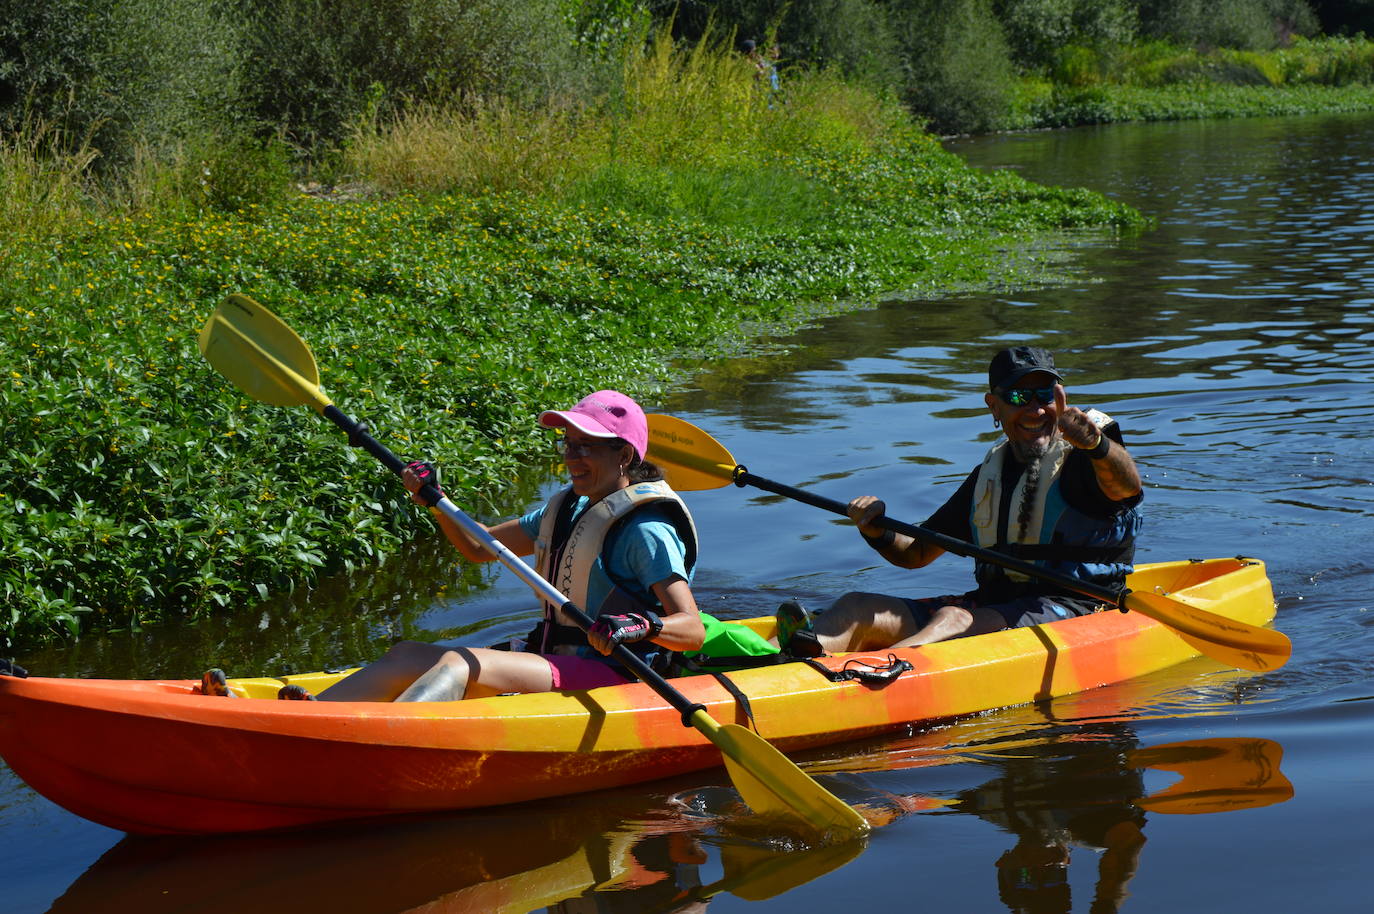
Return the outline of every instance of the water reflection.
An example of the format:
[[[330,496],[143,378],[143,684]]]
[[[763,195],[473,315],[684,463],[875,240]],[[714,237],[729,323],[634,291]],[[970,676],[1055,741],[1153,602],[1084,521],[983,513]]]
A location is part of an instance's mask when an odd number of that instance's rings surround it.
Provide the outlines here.
[[[373,823],[326,831],[216,838],[126,838],[97,860],[50,908],[51,914],[141,911],[147,914],[177,914],[206,911],[289,910],[348,912],[523,912],[541,909],[564,912],[642,912],[702,910],[711,898],[726,892],[750,901],[775,897],[841,866],[863,851],[862,843],[799,850],[751,840],[722,827],[722,812],[738,813],[738,800],[721,790],[695,788],[670,797],[629,790],[481,813],[399,822]]]
[[[341,912],[616,912],[699,911],[724,892],[752,902],[773,898],[834,872],[865,851],[865,843],[801,849],[757,834],[732,790],[688,786],[669,794],[632,789],[491,811],[285,834],[203,838],[126,838],[102,856],[54,902],[49,914],[140,911],[156,914],[226,910],[327,910]],[[861,805],[878,826],[912,813],[975,816],[1008,834],[1012,843],[997,856],[990,872],[1009,911],[1043,914],[1070,910],[1069,870],[1080,848],[1098,854],[1094,911],[1116,911],[1141,860],[1148,815],[1221,812],[1280,803],[1293,795],[1280,769],[1281,747],[1271,740],[1231,738],[1189,740],[1141,748],[1130,724],[1119,720],[1044,728],[1029,738],[1007,734],[961,746],[945,759],[977,757],[982,781],[949,794],[870,795]],[[1167,772],[1178,780],[1158,790],[1147,785],[1145,772]],[[890,761],[911,748],[898,743],[881,754]]]
[[[1207,814],[1271,805],[1292,798],[1293,787],[1278,769],[1283,749],[1273,740],[1234,738],[1204,739],[1163,744],[1142,749],[1130,727],[1120,723],[1105,723],[1045,737],[1045,741],[1003,749],[994,747],[984,757],[1000,774],[976,788],[963,792],[941,812],[972,814],[1015,836],[1015,843],[995,861],[999,896],[1010,911],[1031,914],[1059,914],[1073,910],[1068,872],[1079,848],[1088,851],[1087,860],[1097,860],[1090,912],[1116,912],[1129,895],[1128,886],[1140,866],[1148,814]],[[1163,789],[1147,794],[1144,775],[1146,768],[1173,773],[1181,779]]]

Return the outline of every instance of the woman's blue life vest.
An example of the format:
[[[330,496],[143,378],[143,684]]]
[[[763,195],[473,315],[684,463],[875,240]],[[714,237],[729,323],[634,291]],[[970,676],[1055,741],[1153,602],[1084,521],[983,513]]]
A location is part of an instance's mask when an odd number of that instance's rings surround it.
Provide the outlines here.
[[[1121,587],[1133,568],[1134,544],[1143,519],[1136,506],[1104,518],[1087,514],[1069,504],[1062,493],[1062,474],[1075,447],[1061,437],[1052,442],[1046,456],[1026,467],[1012,490],[1006,518],[1002,517],[1004,470],[1009,442],[1004,438],[990,449],[978,471],[971,503],[970,522],[977,545],[1088,583],[1111,588]],[[988,562],[975,561],[975,576],[980,588],[997,594],[997,600],[1042,591],[1052,586]],[[1085,411],[1104,434],[1114,420],[1097,410]]]
[[[649,610],[660,614],[662,607],[651,589],[640,582],[619,581],[610,570],[610,553],[635,511],[653,505],[664,511],[685,547],[684,566],[690,579],[697,560],[698,540],[694,522],[683,500],[663,481],[637,483],[611,493],[584,510],[573,520],[573,513],[580,500],[570,486],[559,491],[547,502],[535,541],[535,569],[562,594],[593,618],[603,613],[612,614]],[[608,659],[588,646],[585,635],[559,608],[545,603],[543,620],[530,635],[524,649],[541,653],[570,654],[604,660]],[[625,645],[652,665],[662,665],[668,652],[648,640]],[[598,573],[611,583],[608,591],[595,606],[587,605],[593,575]]]

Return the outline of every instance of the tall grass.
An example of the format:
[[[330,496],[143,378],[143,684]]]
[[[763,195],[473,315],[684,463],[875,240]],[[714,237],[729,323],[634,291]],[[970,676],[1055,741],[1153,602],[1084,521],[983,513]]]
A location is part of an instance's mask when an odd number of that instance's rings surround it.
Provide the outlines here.
[[[50,236],[81,222],[93,209],[92,184],[89,170],[99,154],[86,137],[73,143],[56,126],[28,119],[13,133],[0,132],[0,238],[22,233],[38,237]]]
[[[828,71],[794,74],[782,96],[775,97],[755,81],[753,68],[724,41],[711,36],[689,48],[679,47],[665,29],[624,57],[622,85],[595,103],[558,102],[532,107],[492,101],[417,106],[387,122],[359,121],[349,139],[343,170],[389,193],[475,193],[516,191],[540,194],[591,207],[607,206],[663,216],[679,215],[713,224],[776,224],[804,219],[824,193],[785,164],[797,155],[822,151],[838,156],[918,142],[919,130],[893,98]]]

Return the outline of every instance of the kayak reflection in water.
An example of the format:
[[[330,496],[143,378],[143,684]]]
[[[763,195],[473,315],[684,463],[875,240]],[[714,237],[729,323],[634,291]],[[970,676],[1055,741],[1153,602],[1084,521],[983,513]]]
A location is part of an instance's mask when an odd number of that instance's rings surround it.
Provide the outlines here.
[[[1089,725],[1057,727],[1037,733],[1029,744],[1020,738],[1000,749],[995,743],[976,746],[979,758],[999,771],[998,775],[949,799],[934,797],[895,797],[894,815],[923,810],[933,815],[971,814],[1015,836],[1015,843],[995,860],[999,897],[1012,914],[1065,914],[1073,909],[1069,873],[1076,848],[1098,855],[1091,912],[1102,914],[1119,911],[1128,896],[1128,885],[1140,866],[1148,814],[1203,814],[1251,809],[1282,803],[1293,797],[1293,787],[1281,771],[1282,748],[1276,741],[1256,738],[1216,737],[1139,747],[1136,734],[1124,722],[1104,721]],[[1178,775],[1178,781],[1147,795],[1144,774],[1148,769]]]
[[[557,607],[545,604],[543,617],[520,650],[456,647],[409,641],[394,644],[383,657],[321,692],[319,701],[446,701],[511,693],[587,689],[630,682],[634,677],[608,656],[621,643],[655,669],[665,669],[673,652],[701,649],[705,632],[690,585],[697,554],[695,527],[684,503],[663,480],[662,471],[646,459],[649,429],[642,409],[632,398],[611,389],[590,394],[568,410],[542,412],[540,425],[565,431],[558,444],[572,483],[542,506],[526,515],[484,529],[517,556],[536,555],[535,570],[595,620],[585,633]],[[431,510],[449,540],[469,562],[487,562],[496,559],[433,504]],[[418,460],[405,467],[401,478],[417,504],[430,504],[421,493],[430,485],[441,494],[436,468]],[[227,694],[221,671],[210,671],[201,685],[205,693]],[[300,685],[286,685],[278,698],[316,700]]]
[[[1020,346],[999,351],[991,362],[985,403],[1003,436],[953,495],[923,526],[928,529],[1099,587],[1119,588],[1132,569],[1142,489],[1139,473],[1115,422],[1100,412],[1070,406],[1052,354],[1038,347]],[[980,559],[974,567],[978,588],[968,593],[919,600],[874,593],[849,592],[813,618],[797,602],[784,603],[778,610],[779,647],[795,656],[916,646],[941,640],[1051,622],[1099,610],[1106,604]],[[847,511],[868,544],[890,563],[904,568],[922,568],[944,553],[942,548],[875,525],[887,512],[884,501],[867,494],[850,501]]]

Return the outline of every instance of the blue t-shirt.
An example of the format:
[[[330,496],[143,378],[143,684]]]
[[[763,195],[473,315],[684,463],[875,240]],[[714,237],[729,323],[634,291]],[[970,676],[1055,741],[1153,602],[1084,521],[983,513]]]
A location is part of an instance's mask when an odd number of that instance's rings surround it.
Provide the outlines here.
[[[608,535],[610,550],[604,548],[593,565],[587,585],[587,613],[594,619],[613,588],[612,577],[622,588],[652,605],[658,602],[651,586],[675,575],[691,583],[691,573],[685,566],[686,548],[666,509],[651,503],[635,510]],[[521,529],[533,540],[538,537],[542,519],[547,508],[547,503],[520,518]],[[579,497],[573,513],[575,520],[587,506],[587,498]],[[610,575],[602,564],[609,560]]]

